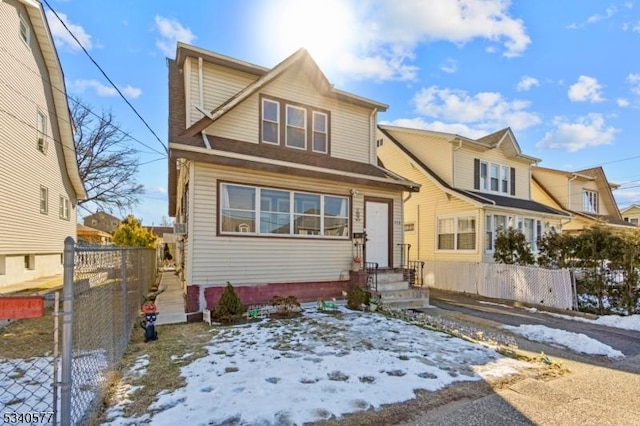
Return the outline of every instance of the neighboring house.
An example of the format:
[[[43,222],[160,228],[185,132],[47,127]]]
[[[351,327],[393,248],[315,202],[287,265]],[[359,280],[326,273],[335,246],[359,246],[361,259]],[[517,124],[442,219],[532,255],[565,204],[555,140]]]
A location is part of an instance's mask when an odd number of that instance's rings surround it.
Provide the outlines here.
[[[386,168],[421,185],[420,193],[406,195],[404,203],[405,242],[411,245],[408,258],[422,260],[450,260],[492,263],[495,240],[499,230],[511,227],[521,230],[535,253],[537,239],[546,231],[559,228],[570,218],[567,213],[532,200],[530,173],[532,166],[540,160],[523,154],[511,130],[505,129],[476,140],[453,134],[383,125],[378,125],[378,156]]]
[[[2,0],[0,4],[0,180],[0,218],[0,286],[62,273],[62,259],[65,237],[76,237],[76,202],[87,197],[78,171],[63,74],[41,2],[30,0]]]
[[[386,268],[399,265],[402,241],[402,194],[418,190],[418,185],[400,178],[377,165],[375,141],[376,112],[386,110],[386,105],[335,89],[305,50],[301,49],[271,69],[265,68],[188,45],[178,43],[176,60],[169,60],[169,213],[183,234],[178,244],[178,268],[184,267],[188,312],[197,312],[216,303],[224,286],[230,281],[245,303],[266,302],[274,295],[293,295],[304,301],[339,295],[350,284],[352,260],[359,235],[366,227],[368,235],[365,260]]]
[[[112,245],[112,235],[106,232],[80,224],[77,224],[77,239],[78,245],[98,245],[103,246]]]
[[[90,227],[112,234],[118,227],[122,220],[108,213],[100,211],[93,214],[86,216],[83,220],[83,224]]]
[[[532,180],[534,184],[533,198],[538,201],[554,208],[559,208],[572,214],[572,220],[562,226],[562,232],[572,234],[578,234],[584,229],[600,224],[619,229],[628,229],[633,225],[623,220],[611,190],[618,188],[617,184],[608,182],[602,167],[598,167],[572,172],[540,167],[533,167],[532,172]]]
[[[624,221],[636,226],[640,225],[640,206],[635,204],[634,204],[620,211],[622,217]]]

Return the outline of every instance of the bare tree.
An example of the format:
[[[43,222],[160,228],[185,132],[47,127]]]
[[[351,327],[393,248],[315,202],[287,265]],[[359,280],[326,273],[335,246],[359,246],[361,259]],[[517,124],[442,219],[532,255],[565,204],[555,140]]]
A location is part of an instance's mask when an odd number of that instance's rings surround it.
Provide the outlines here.
[[[74,140],[79,171],[87,193],[87,199],[79,201],[79,206],[88,211],[101,210],[112,212],[115,208],[121,213],[139,202],[139,196],[144,193],[143,185],[136,181],[139,164],[137,150],[131,147],[131,138],[125,133],[119,129],[111,112],[104,112],[99,116],[94,115],[89,108],[76,101],[71,111],[74,130]]]

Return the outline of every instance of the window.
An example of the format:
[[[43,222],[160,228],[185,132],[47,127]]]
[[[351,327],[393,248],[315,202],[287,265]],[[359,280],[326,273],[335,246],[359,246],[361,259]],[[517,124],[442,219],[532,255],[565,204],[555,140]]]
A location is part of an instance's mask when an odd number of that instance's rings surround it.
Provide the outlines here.
[[[284,190],[231,184],[221,184],[221,219],[220,232],[225,233],[249,233],[276,236],[306,236],[338,238],[349,238],[349,202],[347,197]]]
[[[583,212],[592,213],[598,213],[598,196],[597,192],[592,191],[588,190],[583,190]]]
[[[59,215],[61,219],[69,220],[69,216],[70,204],[69,199],[63,196],[60,196]]]
[[[260,143],[282,146],[312,153],[329,154],[330,150],[330,112],[309,106],[295,103],[288,103],[284,100],[261,97],[260,104]]]
[[[626,218],[628,222],[634,225],[638,226],[639,222],[639,219],[637,218]]]
[[[31,38],[30,28],[28,23],[24,16],[21,14],[19,14],[20,21],[19,25],[19,29],[20,35],[23,41],[28,45],[30,45],[30,36]]]
[[[36,124],[37,132],[37,148],[40,152],[45,153],[47,148],[46,135],[46,117],[42,111],[38,110],[37,113],[37,120]]]
[[[485,191],[495,192],[505,194],[515,195],[515,169],[511,167],[503,165],[474,159],[474,189]]]
[[[25,255],[24,258],[24,269],[29,270],[34,270],[35,268],[35,256],[33,255]]]
[[[464,217],[438,218],[437,250],[475,250],[476,246],[476,218],[472,216],[465,216]]]
[[[315,111],[313,111],[313,127],[312,148],[314,152],[327,153],[328,151],[327,147],[328,137],[327,133],[328,127],[328,119],[327,114]]]
[[[93,226],[97,225],[98,221],[96,219],[92,219],[91,222],[92,226]]]
[[[45,186],[40,186],[40,212],[43,214],[48,214],[48,190]]]
[[[262,142],[266,143],[279,145],[279,103],[268,99],[262,99]]]
[[[286,131],[285,142],[286,146],[299,149],[306,149],[306,109],[290,105],[286,105]]]
[[[537,240],[543,235],[543,225],[541,220],[523,217],[509,217],[502,215],[487,215],[485,222],[485,244],[484,242],[485,251],[492,252],[495,248],[495,240],[499,234],[515,224],[515,228],[522,232],[530,246],[533,252],[537,252]]]

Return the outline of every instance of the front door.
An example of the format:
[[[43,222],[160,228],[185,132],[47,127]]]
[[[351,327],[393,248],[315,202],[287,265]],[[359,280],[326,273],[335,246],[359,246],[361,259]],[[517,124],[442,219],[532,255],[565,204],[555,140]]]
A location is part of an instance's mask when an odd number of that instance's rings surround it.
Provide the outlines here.
[[[365,201],[365,224],[367,239],[365,249],[365,261],[378,263],[378,267],[385,268],[390,266],[390,255],[389,251],[390,243],[390,235],[389,220],[391,212],[390,211],[390,202]]]

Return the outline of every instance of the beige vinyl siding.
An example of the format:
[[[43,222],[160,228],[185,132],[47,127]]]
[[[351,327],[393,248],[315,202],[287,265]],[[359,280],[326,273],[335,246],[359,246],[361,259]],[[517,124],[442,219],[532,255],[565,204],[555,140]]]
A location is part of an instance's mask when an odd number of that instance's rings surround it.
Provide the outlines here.
[[[231,69],[203,61],[202,68],[202,92],[204,103],[204,110],[211,112],[244,88],[259,78],[255,75]],[[200,71],[198,58],[187,57],[185,61],[191,64],[187,67],[190,74],[188,81],[190,85],[188,89],[191,104],[189,108],[191,119],[189,126],[204,116],[196,108],[196,106],[200,106],[201,92],[199,72]]]
[[[238,183],[321,193],[328,193],[350,197],[350,188],[336,182],[328,182],[298,177],[294,180],[278,174],[244,171],[237,169],[200,163],[192,163],[193,177],[191,184],[194,200],[190,214],[190,247],[192,263],[189,267],[192,271],[189,284],[222,285],[229,281],[233,284],[257,284],[287,282],[307,282],[349,279],[349,273],[353,251],[353,241],[349,239],[342,240],[221,236],[216,235],[216,224],[218,209],[216,196],[218,180]],[[359,223],[352,213],[352,228],[350,232],[362,230],[364,210],[362,204],[363,196],[371,196],[394,199],[394,243],[402,242],[401,227],[401,194],[367,187],[358,187],[358,194],[353,201],[354,208],[362,210]],[[399,249],[394,249],[394,258],[399,259]]]
[[[568,209],[571,209],[569,199],[569,184],[567,175],[549,171],[545,171],[538,168],[533,168],[533,174],[545,190],[555,198],[561,204]]]
[[[455,196],[447,196],[444,191],[416,166],[411,164],[407,158],[396,146],[389,142],[385,142],[382,147],[378,148],[378,154],[386,168],[408,179],[421,185],[420,191],[412,194],[404,204],[404,223],[415,222],[415,233],[405,233],[405,243],[411,244],[410,258],[422,260],[452,260],[479,261],[481,257],[481,226],[482,222],[477,208],[472,204]],[[436,228],[437,218],[458,213],[470,214],[476,216],[476,252],[472,253],[436,251]]]
[[[459,150],[454,152],[455,160],[455,167],[454,171],[455,175],[455,187],[467,190],[474,190],[474,161],[476,158],[480,160],[515,168],[516,178],[516,186],[515,197],[523,199],[530,199],[531,195],[530,186],[530,165],[507,157],[504,154],[500,149],[493,149],[482,152],[476,151],[464,147]],[[502,195],[510,196],[510,194],[498,193]]]
[[[598,210],[596,213],[600,215],[617,215],[617,212],[613,212],[608,209],[607,203],[602,193],[600,192],[596,181],[589,181],[577,179],[570,183],[571,193],[571,203],[569,209],[582,212],[584,211],[583,204],[583,194],[585,190],[592,191],[598,194]]]
[[[76,200],[66,172],[51,89],[47,87],[48,75],[36,38],[32,30],[30,47],[20,38],[18,10],[28,19],[28,15],[21,4],[14,0],[0,1],[0,83],[3,87],[0,103],[0,177],[2,183],[0,187],[0,219],[0,254],[62,253],[64,237],[76,235]],[[45,156],[37,148],[36,116],[39,109],[46,117],[46,138],[49,147]],[[59,218],[59,199],[62,194],[70,200],[69,221]],[[40,185],[47,187],[49,196],[48,215],[40,214]]]
[[[548,193],[541,188],[540,185],[532,181],[532,200],[543,204],[556,209],[563,209],[560,205],[548,195]]]
[[[452,163],[452,148],[451,144],[446,137],[433,134],[423,133],[407,132],[394,130],[389,132],[395,138],[406,148],[410,151],[423,163],[429,167],[432,171],[449,184],[453,186]],[[381,133],[378,133],[377,138],[383,137]],[[391,143],[385,140],[385,144]]]
[[[330,148],[332,157],[368,162],[372,155],[372,144],[373,138],[371,120],[372,110],[338,101],[319,93],[317,87],[310,79],[307,73],[294,66],[267,85],[258,93],[254,94],[206,129],[207,134],[254,143],[258,143],[260,122],[260,114],[259,103],[261,94],[301,104],[330,112]]]

